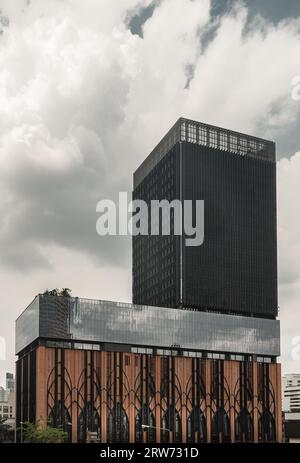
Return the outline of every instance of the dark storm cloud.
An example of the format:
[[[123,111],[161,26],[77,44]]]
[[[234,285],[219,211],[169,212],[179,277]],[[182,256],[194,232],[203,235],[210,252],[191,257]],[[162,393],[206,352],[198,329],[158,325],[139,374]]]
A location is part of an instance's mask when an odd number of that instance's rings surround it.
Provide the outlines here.
[[[251,33],[253,20],[259,15],[267,21],[276,24],[285,19],[290,19],[300,17],[300,2],[296,0],[289,0],[285,1],[279,0],[211,0],[211,20],[207,27],[205,32],[201,39],[203,50],[212,42],[216,35],[222,19],[225,15],[232,14],[237,7],[244,6],[247,8],[247,22],[245,25],[245,33],[250,32]]]
[[[211,23],[202,39],[204,49],[214,37],[218,26],[217,18],[232,13],[233,8],[239,5],[246,5],[248,12],[248,21],[251,22],[256,15],[260,15],[267,20],[276,24],[284,19],[295,18],[300,16],[300,2],[297,0],[235,0],[212,0],[211,5]],[[143,37],[143,26],[152,15],[161,0],[154,0],[149,6],[140,9],[138,13],[131,16],[128,22],[128,25],[132,33]]]
[[[285,127],[283,135],[280,137],[278,137],[277,146],[277,159],[284,158],[282,157],[289,158],[296,152],[299,151],[300,143],[300,133],[299,129],[300,125],[300,114],[296,118],[292,119],[287,127]]]
[[[149,18],[151,18],[156,7],[159,3],[159,0],[154,0],[150,5],[146,7],[141,9],[138,14],[135,14],[129,19],[128,26],[132,34],[135,34],[141,36],[139,37],[143,37],[143,26]]]

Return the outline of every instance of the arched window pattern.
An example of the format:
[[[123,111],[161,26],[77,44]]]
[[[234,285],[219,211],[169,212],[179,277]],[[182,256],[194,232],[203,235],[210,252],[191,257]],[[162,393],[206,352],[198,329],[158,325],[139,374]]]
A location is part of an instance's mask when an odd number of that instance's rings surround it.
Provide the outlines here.
[[[135,381],[134,387],[135,391],[135,396],[140,399],[140,398],[142,394],[144,384],[146,381],[147,387],[148,396],[150,399],[155,397],[155,391],[156,393],[155,386],[155,381],[153,376],[149,371],[145,382],[145,375],[142,379],[142,377],[141,373],[138,375]]]
[[[150,373],[149,372],[148,379],[148,385],[149,397],[155,397],[155,381],[153,375]]]
[[[107,418],[107,433],[108,439],[106,440],[110,443],[117,442],[129,442],[129,421],[126,413],[120,403],[117,403],[115,407],[111,410]]]
[[[270,364],[258,364],[258,407],[259,411],[258,430],[258,436],[259,442],[272,442],[276,441],[276,423],[275,425],[276,408],[275,393],[273,385],[270,378]]]
[[[54,348],[54,365],[48,376],[47,383],[47,411],[48,419],[52,427],[61,427],[67,434],[66,441],[72,442],[72,426],[71,422],[72,396],[72,381],[69,373],[65,366],[65,353],[64,349],[60,349]]]
[[[145,405],[144,405],[141,410],[137,413],[135,421],[135,442],[143,442],[143,432],[142,425],[148,425],[149,429],[147,430],[148,442],[155,443],[156,441],[155,419],[154,415],[149,408]]]
[[[61,401],[58,401],[57,405],[52,408],[50,412],[48,417],[48,421],[52,428],[53,427],[60,428],[64,430],[67,434],[66,442],[71,442],[72,440],[72,430],[71,417],[67,409],[62,403]]]
[[[162,372],[161,389],[161,397],[165,398],[166,397],[168,396],[170,387],[170,378],[169,365],[169,361],[168,357],[163,357],[161,361],[162,363],[162,367],[161,374]]]
[[[194,408],[188,417],[187,426],[187,442],[195,442],[195,436],[197,432],[197,442],[203,443],[207,442],[207,431],[206,420],[204,415],[202,411],[198,408]]]
[[[178,412],[173,405],[170,405],[166,412],[163,416],[161,426],[162,429],[161,434],[161,442],[169,442],[170,438],[170,433],[173,432],[173,442],[182,442],[182,425],[181,418]]]
[[[251,416],[247,410],[246,409],[242,409],[238,415],[235,421],[235,441],[238,442],[253,442],[253,421]]]
[[[239,369],[239,376],[234,389],[234,403],[235,425],[235,442],[253,442],[254,435],[253,426],[253,420],[252,416],[253,412],[253,365],[250,363],[240,362]]]
[[[229,418],[224,409],[225,408],[219,408],[213,416],[212,421],[212,442],[215,443],[224,442],[222,443],[230,442],[231,438],[230,427],[230,422]]]
[[[258,426],[259,442],[275,442],[276,440],[276,429],[275,420],[270,411],[266,410],[265,409],[259,417]]]
[[[100,416],[96,409],[91,402],[88,402],[82,410],[79,415],[78,420],[77,430],[78,436],[78,442],[82,443],[87,441],[88,433],[91,432],[97,432],[98,439],[101,439],[101,423]]]

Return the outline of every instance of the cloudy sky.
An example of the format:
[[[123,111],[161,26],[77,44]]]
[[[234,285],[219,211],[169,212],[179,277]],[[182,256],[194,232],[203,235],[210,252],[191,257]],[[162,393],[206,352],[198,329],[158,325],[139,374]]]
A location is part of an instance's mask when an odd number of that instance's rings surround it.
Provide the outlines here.
[[[284,372],[300,372],[300,361],[293,350],[300,341],[300,213],[300,102],[292,98],[292,79],[300,73],[300,2],[295,0],[210,1],[206,0],[11,0],[0,0],[0,283],[1,291],[0,314],[0,339],[6,343],[6,359],[0,359],[0,385],[6,371],[14,369],[14,320],[36,294],[48,288],[68,286],[80,297],[131,301],[131,246],[128,238],[102,239],[95,232],[97,200],[115,197],[119,191],[131,191],[132,173],[177,118],[183,116],[274,140],[277,144],[278,166],[278,220],[280,315],[282,322],[282,359]]]

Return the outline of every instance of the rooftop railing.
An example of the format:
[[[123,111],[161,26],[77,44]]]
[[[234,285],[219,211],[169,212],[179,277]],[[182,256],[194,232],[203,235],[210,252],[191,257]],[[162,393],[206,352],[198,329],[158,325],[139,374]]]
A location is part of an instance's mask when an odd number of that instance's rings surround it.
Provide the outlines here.
[[[230,130],[187,119],[181,117],[162,139],[150,154],[134,173],[134,187],[135,189],[150,172],[170,150],[174,147],[177,142],[187,142],[228,152],[242,156],[250,157],[271,162],[276,162],[275,149],[275,144],[274,142],[251,136]]]

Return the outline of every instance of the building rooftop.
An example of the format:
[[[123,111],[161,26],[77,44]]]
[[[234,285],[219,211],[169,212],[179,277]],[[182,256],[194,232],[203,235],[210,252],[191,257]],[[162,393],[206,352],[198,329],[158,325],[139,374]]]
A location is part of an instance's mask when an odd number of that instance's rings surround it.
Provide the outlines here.
[[[143,162],[134,173],[134,188],[136,188],[149,173],[170,150],[174,147],[177,142],[187,142],[228,152],[239,155],[272,162],[276,162],[275,146],[274,142],[222,128],[214,126],[180,117],[177,121]]]
[[[42,338],[97,343],[111,343],[160,348],[171,348],[175,346],[180,349],[268,356],[280,356],[279,328],[279,321],[259,318],[159,307],[136,305],[126,303],[98,300],[84,299],[73,297],[68,298],[53,296],[38,295],[19,317],[16,322],[16,353],[19,353],[37,339]]]

